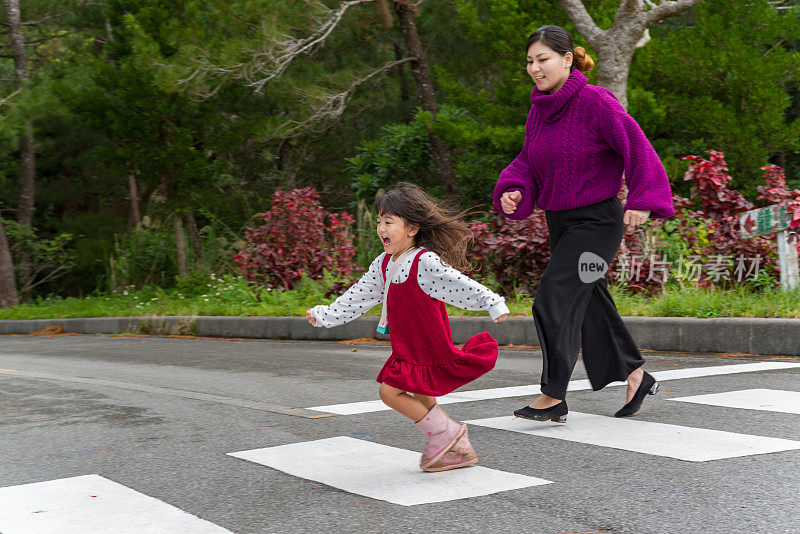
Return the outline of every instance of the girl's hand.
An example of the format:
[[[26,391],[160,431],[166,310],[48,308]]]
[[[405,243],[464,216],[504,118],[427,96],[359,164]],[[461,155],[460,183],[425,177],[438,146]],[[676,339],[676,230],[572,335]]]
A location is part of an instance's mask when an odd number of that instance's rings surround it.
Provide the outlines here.
[[[516,212],[517,204],[522,200],[522,196],[520,191],[514,191],[510,192],[503,193],[500,200],[501,206],[503,210],[506,214],[510,214]]]
[[[306,317],[308,321],[311,325],[315,325],[316,321],[316,318],[312,315],[311,310],[308,310],[306,314]]]
[[[494,320],[493,322],[495,323],[499,323],[504,321],[508,316],[508,314],[505,314],[495,319]]]
[[[634,227],[639,225],[643,223],[649,218],[650,210],[626,210],[624,214],[623,221],[628,227]]]

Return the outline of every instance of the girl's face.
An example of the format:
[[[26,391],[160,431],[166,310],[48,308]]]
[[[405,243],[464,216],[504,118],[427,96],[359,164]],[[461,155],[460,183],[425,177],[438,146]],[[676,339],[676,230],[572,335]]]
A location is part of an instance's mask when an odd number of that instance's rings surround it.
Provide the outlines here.
[[[570,68],[573,58],[572,52],[568,52],[562,56],[540,41],[531,45],[527,54],[527,72],[533,79],[537,87],[540,91],[552,94],[556,92],[564,85],[570,74]]]
[[[377,233],[383,244],[385,252],[393,255],[394,260],[400,254],[414,246],[414,237],[419,229],[414,225],[408,225],[404,219],[398,216],[384,213],[377,216]]]

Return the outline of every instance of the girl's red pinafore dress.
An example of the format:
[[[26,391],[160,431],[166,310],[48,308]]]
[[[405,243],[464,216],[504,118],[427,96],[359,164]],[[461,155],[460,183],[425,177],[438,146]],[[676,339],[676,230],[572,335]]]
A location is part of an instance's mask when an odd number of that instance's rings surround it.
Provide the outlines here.
[[[404,283],[391,283],[386,303],[392,355],[385,363],[377,377],[377,381],[410,393],[434,396],[439,396],[449,393],[481,376],[493,368],[498,356],[498,343],[489,333],[483,332],[471,337],[460,350],[453,345],[449,321],[444,303],[427,295],[419,286],[417,276],[420,256],[427,251],[423,249],[414,257],[408,278]],[[381,272],[386,284],[386,271],[391,255],[387,253],[383,260]]]

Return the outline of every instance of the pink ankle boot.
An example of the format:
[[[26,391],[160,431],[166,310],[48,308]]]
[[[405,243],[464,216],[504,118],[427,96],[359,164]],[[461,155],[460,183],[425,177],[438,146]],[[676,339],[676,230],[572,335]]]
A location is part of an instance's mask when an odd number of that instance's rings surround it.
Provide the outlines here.
[[[424,470],[442,459],[445,455],[462,437],[466,431],[466,425],[457,423],[448,417],[437,403],[423,419],[414,425],[427,436],[427,441],[421,458],[420,467]]]
[[[470,466],[478,462],[477,456],[468,438],[466,430],[463,436],[442,458],[439,462],[430,465],[423,470],[428,471],[436,472]]]

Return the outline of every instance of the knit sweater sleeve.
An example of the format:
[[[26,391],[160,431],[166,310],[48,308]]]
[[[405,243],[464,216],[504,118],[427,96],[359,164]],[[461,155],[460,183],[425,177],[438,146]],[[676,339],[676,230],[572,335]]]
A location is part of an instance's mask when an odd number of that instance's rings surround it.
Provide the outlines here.
[[[625,110],[610,90],[597,87],[601,99],[598,125],[604,140],[624,159],[624,172],[629,195],[624,210],[650,210],[650,218],[666,218],[675,215],[672,198],[672,193],[666,172],[656,152],[639,125]]]
[[[526,121],[524,143],[521,151],[518,155],[502,172],[494,189],[493,201],[497,211],[512,220],[520,220],[528,218],[533,212],[538,194],[538,187],[533,178],[533,171],[528,158],[528,150],[531,140],[534,109],[532,105]],[[520,191],[522,196],[515,212],[507,215],[502,209],[500,199],[504,192]]]

